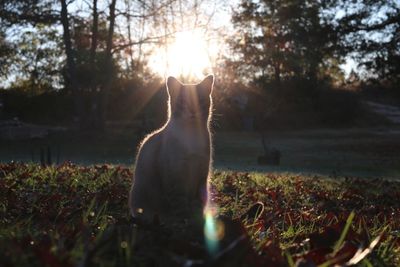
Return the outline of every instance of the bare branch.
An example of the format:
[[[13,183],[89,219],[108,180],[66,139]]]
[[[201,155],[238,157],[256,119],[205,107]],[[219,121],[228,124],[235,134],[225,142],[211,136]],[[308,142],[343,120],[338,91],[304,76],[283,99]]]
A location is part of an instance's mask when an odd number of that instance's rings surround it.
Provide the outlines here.
[[[143,44],[150,44],[148,43],[159,44],[163,42],[159,41],[159,40],[176,34],[176,32],[172,32],[164,35],[157,36],[145,38],[141,40],[137,41],[128,42],[128,43],[116,46],[113,47],[113,53],[117,52],[131,46]]]

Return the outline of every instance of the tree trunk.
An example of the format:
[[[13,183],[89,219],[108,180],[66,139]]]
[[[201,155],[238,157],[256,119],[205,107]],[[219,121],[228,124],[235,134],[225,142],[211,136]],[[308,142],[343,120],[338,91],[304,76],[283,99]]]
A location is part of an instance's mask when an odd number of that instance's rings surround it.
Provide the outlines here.
[[[81,126],[80,124],[82,116],[82,111],[83,109],[82,104],[82,100],[79,93],[79,87],[76,75],[76,66],[72,46],[70,33],[68,16],[68,12],[66,0],[60,0],[61,4],[61,17],[60,17],[63,28],[63,40],[65,48],[65,51],[67,59],[67,66],[68,86],[72,93],[73,100],[74,104],[74,116],[79,128]]]
[[[90,63],[92,68],[95,67],[95,60],[97,44],[98,36],[98,15],[97,4],[97,0],[93,0],[93,17],[92,34],[91,39],[90,58]]]
[[[97,72],[96,59],[96,52],[98,40],[98,19],[97,0],[93,0],[93,6],[92,31],[91,42],[89,62],[91,70],[91,83],[90,87],[91,91],[90,96],[91,101],[89,121],[88,126],[92,128],[99,128],[100,123],[99,120],[100,119],[99,110],[100,100],[99,93],[97,90],[97,83],[96,76]]]
[[[101,128],[103,131],[105,127],[106,117],[106,113],[109,95],[110,93],[114,73],[112,58],[112,52],[113,40],[115,21],[115,12],[116,0],[112,0],[109,9],[110,10],[109,17],[109,26],[105,52],[105,82],[101,91],[101,96],[102,102],[100,115],[101,115],[100,119],[101,123]]]
[[[115,21],[115,12],[116,0],[112,0],[111,4],[110,5],[110,10],[109,21],[110,19],[109,26],[107,39],[105,55],[106,57],[106,63],[111,63],[112,57],[112,50],[113,40]],[[111,70],[111,66],[106,65],[110,68]]]
[[[131,21],[130,10],[131,12],[130,4],[131,0],[125,0],[125,4],[127,5],[127,12],[126,16],[128,41],[130,43],[132,43],[131,28]],[[128,78],[131,78],[130,74],[134,69],[134,65],[133,67],[134,61],[133,56],[132,47],[129,47],[129,57],[127,67],[128,70],[127,73]]]

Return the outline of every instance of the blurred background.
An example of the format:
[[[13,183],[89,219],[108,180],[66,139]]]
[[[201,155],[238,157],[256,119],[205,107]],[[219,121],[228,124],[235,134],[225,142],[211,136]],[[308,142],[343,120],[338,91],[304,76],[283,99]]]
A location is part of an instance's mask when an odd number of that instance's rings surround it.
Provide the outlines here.
[[[400,2],[396,0],[383,1],[359,0],[352,1],[334,0],[305,1],[293,0],[258,1],[162,0],[0,0],[0,162],[18,161],[56,164],[67,161],[83,164],[106,163],[132,165],[138,144],[143,137],[163,124],[167,116],[167,95],[164,82],[167,75],[174,75],[186,83],[199,82],[207,73],[214,73],[216,80],[213,95],[214,107],[212,129],[214,136],[215,168],[220,169],[321,173],[332,176],[345,175],[396,178],[400,176]]]

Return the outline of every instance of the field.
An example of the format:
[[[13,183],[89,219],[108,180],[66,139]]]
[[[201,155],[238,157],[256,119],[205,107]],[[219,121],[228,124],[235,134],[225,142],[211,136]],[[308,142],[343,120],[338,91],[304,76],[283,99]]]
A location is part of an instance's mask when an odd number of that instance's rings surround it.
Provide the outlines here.
[[[348,266],[353,264],[361,266],[400,266],[400,183],[394,180],[329,177],[318,175],[300,175],[252,172],[218,171],[214,173],[211,185],[211,198],[218,210],[211,223],[217,234],[209,236],[208,241],[214,241],[213,246],[205,244],[203,234],[195,234],[185,220],[166,225],[136,226],[128,215],[127,198],[132,172],[129,168],[108,165],[80,166],[67,163],[56,166],[42,167],[36,164],[9,163],[0,165],[0,266],[256,266]],[[264,210],[254,208],[257,202],[263,202]]]
[[[252,132],[223,132],[217,131],[214,135],[214,167],[219,170],[250,171],[290,173],[321,174],[331,176],[352,176],[393,179],[400,178],[400,140],[400,128],[385,128],[324,129],[315,129],[291,131],[272,131],[266,132],[266,138],[267,144],[280,150],[282,155],[281,164],[276,167],[257,165],[257,157],[264,154],[260,134]],[[115,132],[106,132],[105,134],[87,135],[68,132],[52,135],[45,139],[29,140],[0,140],[0,162],[20,161],[27,162],[40,162],[40,150],[50,147],[53,163],[61,163],[72,158],[74,163],[82,165],[101,164],[117,164],[132,167],[137,146],[142,137],[128,129],[122,128]]]

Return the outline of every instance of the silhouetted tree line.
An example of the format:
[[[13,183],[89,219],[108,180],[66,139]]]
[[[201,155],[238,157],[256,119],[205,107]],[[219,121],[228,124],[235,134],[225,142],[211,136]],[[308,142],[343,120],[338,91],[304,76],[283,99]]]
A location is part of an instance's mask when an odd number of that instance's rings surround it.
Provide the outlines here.
[[[79,127],[103,129],[106,119],[116,115],[112,111],[118,110],[134,115],[162,85],[162,80],[147,67],[145,45],[161,46],[179,30],[179,16],[186,16],[185,9],[192,9],[196,12],[203,12],[198,7],[200,1],[164,0],[92,0],[88,1],[46,0],[0,0],[0,76],[9,91],[5,93],[10,104],[11,91],[18,92],[17,96],[33,97],[44,93],[60,97],[70,120],[75,120]],[[327,108],[322,104],[332,87],[343,87],[345,83],[344,72],[339,66],[352,57],[357,63],[357,74],[364,82],[398,90],[400,79],[400,6],[398,1],[368,0],[349,1],[337,0],[306,1],[296,0],[267,0],[251,1],[243,0],[233,9],[231,16],[233,31],[225,36],[230,48],[213,67],[217,77],[217,85],[221,88],[216,94],[216,102],[221,113],[235,112],[235,104],[229,91],[231,87],[241,88],[244,84],[250,93],[254,93],[251,88],[259,88],[264,95],[253,102],[251,95],[249,104],[276,106],[275,110],[284,113],[283,106],[300,103],[306,113],[312,110],[322,111]],[[256,121],[269,120],[268,110],[261,107],[239,112],[254,115]],[[354,97],[344,93],[337,93],[338,102],[330,103],[332,107]],[[354,106],[355,100],[348,100]]]
[[[238,33],[232,38],[233,48],[240,53],[245,61],[238,66],[241,72],[248,74],[252,73],[258,81],[263,82],[273,81],[277,85],[283,80],[294,78],[304,78],[312,81],[327,78],[341,80],[339,65],[343,63],[346,57],[354,57],[359,63],[359,67],[365,69],[366,78],[373,78],[380,81],[384,80],[389,83],[398,84],[400,76],[399,64],[400,50],[400,4],[396,1],[363,0],[357,1],[326,0],[322,1],[303,1],[299,0],[267,1],[241,1],[238,10],[233,13],[232,20]]]

